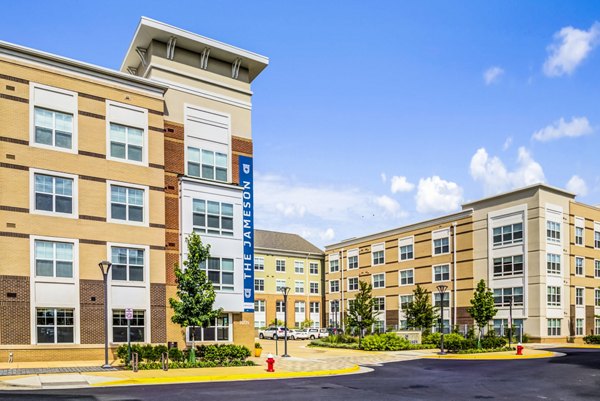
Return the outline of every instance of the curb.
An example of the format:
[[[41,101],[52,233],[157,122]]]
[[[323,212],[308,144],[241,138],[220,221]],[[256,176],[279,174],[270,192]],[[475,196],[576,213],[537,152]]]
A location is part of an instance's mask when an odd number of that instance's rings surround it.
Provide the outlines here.
[[[119,380],[97,383],[90,385],[93,387],[116,386],[141,385],[161,384],[182,383],[198,382],[221,381],[257,380],[283,379],[322,376],[359,373],[360,368],[357,364],[349,368],[330,370],[324,370],[301,372],[277,372],[270,374],[261,373],[247,374],[218,375],[198,376],[157,377],[151,378],[139,378]]]
[[[511,360],[534,359],[540,359],[561,356],[560,354],[553,352],[548,351],[542,353],[531,355],[523,355],[519,356],[515,355],[502,355],[480,354],[467,354],[445,355],[436,355],[426,356],[423,358],[434,359],[441,359],[464,360]]]

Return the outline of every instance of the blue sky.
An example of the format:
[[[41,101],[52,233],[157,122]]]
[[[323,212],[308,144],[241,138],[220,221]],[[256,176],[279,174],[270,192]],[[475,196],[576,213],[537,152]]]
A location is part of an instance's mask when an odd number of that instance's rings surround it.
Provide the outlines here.
[[[185,1],[74,2],[15,2],[4,4],[0,39],[111,68],[119,67],[139,19],[143,15],[268,56],[271,64],[253,83],[253,136],[255,147],[257,215],[256,227],[299,233],[319,246],[459,210],[462,202],[540,181],[579,193],[578,200],[600,205],[599,133],[600,53],[600,3],[591,1],[381,2],[333,1],[329,2],[231,1],[224,2]]]

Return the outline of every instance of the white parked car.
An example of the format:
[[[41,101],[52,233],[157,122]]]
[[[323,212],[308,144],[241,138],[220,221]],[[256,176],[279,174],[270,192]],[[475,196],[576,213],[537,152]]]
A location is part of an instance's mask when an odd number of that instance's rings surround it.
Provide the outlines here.
[[[262,339],[276,339],[280,338],[281,339],[285,337],[285,329],[286,328],[282,327],[271,326],[266,329],[261,331],[259,331],[259,338]],[[290,332],[288,328],[288,337],[289,339]]]
[[[310,334],[307,329],[301,329],[297,330],[291,330],[289,334],[288,333],[288,338],[292,340],[305,340],[310,338]]]
[[[312,340],[329,336],[329,331],[328,333],[327,329],[321,328],[311,328],[307,329],[308,334],[308,338]]]

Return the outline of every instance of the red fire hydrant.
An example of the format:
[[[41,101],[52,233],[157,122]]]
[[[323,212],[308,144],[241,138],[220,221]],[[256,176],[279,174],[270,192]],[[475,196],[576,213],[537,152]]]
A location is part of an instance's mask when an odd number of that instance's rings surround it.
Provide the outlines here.
[[[519,343],[517,346],[517,351],[516,355],[523,355],[522,352],[524,347]]]
[[[274,372],[274,365],[275,361],[272,354],[269,353],[267,356],[267,361],[266,359],[267,365],[267,372]]]

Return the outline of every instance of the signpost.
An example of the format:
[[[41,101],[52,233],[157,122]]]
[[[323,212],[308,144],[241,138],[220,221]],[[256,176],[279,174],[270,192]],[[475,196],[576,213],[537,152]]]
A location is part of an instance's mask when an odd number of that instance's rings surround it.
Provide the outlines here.
[[[131,321],[133,318],[133,309],[131,308],[126,308],[125,311],[125,317],[127,321],[127,332],[128,352],[128,359],[127,363],[129,364],[131,360],[131,348],[130,333]]]

